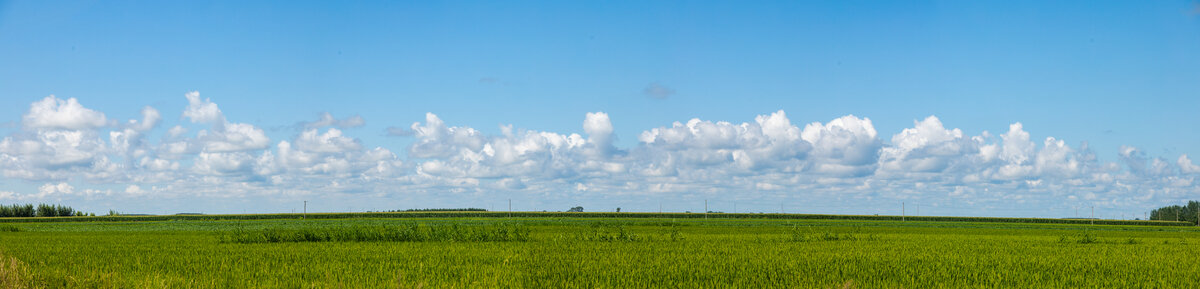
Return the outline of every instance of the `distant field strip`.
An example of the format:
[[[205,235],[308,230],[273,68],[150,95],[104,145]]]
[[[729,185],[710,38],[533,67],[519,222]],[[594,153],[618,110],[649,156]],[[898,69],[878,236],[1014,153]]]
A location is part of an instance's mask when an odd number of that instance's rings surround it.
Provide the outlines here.
[[[294,214],[241,214],[219,215],[174,215],[128,216],[64,217],[34,218],[0,218],[0,223],[7,222],[86,222],[195,220],[259,220],[282,219],[342,219],[365,218],[555,218],[651,218],[674,219],[776,219],[799,220],[840,220],[911,221],[963,222],[1026,223],[1120,225],[1167,226],[1196,226],[1193,222],[1129,220],[1028,218],[983,217],[859,215],[793,214],[765,213],[654,213],[570,212],[479,212],[474,211],[428,212],[417,212],[326,213]]]
[[[529,229],[523,226],[502,223],[474,226],[454,224],[448,225],[428,225],[412,223],[387,226],[359,226],[289,229],[237,230],[221,235],[221,243],[268,243],[291,242],[492,242],[525,241],[529,240]]]

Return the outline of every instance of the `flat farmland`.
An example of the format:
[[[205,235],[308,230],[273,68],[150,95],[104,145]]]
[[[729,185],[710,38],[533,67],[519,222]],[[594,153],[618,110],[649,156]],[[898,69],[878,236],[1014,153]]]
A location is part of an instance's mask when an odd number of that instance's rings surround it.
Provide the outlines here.
[[[381,218],[236,220],[232,219],[188,219],[148,221],[0,222],[0,288],[633,288],[1200,288],[1200,262],[1200,231],[1194,227],[1166,226],[867,220],[523,217],[515,218],[488,217],[484,218]]]

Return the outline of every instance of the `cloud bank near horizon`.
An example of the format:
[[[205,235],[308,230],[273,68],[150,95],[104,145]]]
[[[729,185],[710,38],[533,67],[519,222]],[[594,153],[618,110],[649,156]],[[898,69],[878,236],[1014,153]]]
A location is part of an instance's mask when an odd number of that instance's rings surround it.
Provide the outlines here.
[[[848,115],[824,122],[795,124],[783,110],[756,116],[752,121],[737,123],[696,118],[642,131],[635,147],[615,147],[614,127],[605,112],[585,113],[582,125],[584,135],[528,130],[503,126],[499,135],[489,135],[470,127],[450,125],[432,112],[406,128],[388,127],[387,135],[413,138],[403,154],[350,137],[342,130],[365,125],[361,115],[339,120],[327,113],[318,119],[299,122],[291,139],[273,140],[260,127],[227,119],[216,103],[191,91],[181,115],[189,124],[166,127],[159,109],[144,106],[139,119],[114,120],[72,98],[49,96],[33,103],[20,120],[20,130],[0,140],[0,170],[4,178],[38,184],[36,191],[0,191],[0,202],[48,202],[76,199],[226,198],[340,194],[477,196],[498,192],[530,194],[550,198],[594,198],[612,196],[692,195],[748,199],[764,195],[814,195],[836,198],[904,200],[922,198],[969,204],[1036,204],[1087,203],[1118,207],[1156,206],[1166,201],[1200,195],[1195,179],[1200,169],[1185,153],[1173,160],[1150,157],[1136,147],[1121,147],[1116,162],[1101,162],[1084,141],[1076,147],[1054,137],[1034,140],[1019,121],[997,136],[985,131],[972,137],[932,116],[914,122],[912,126],[890,135],[877,132],[870,118]]]

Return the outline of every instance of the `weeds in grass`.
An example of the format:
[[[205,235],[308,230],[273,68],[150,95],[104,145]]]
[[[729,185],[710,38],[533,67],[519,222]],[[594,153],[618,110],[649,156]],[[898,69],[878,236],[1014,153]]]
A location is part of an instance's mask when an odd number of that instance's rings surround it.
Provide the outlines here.
[[[20,228],[12,225],[0,225],[0,232],[20,232],[21,230]]]
[[[23,263],[15,258],[6,256],[0,252],[0,288],[30,288],[27,284],[30,281],[27,279],[30,273]]]

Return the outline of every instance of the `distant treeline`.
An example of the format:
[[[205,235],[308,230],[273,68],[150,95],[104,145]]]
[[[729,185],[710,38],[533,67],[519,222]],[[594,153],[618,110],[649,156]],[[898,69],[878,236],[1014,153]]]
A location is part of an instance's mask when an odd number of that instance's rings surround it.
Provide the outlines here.
[[[486,209],[478,208],[425,208],[423,209],[411,209],[401,210],[381,211],[384,212],[471,212],[478,211],[480,212],[487,211]]]
[[[88,214],[80,211],[76,211],[72,208],[67,206],[58,205],[40,204],[36,206],[29,204],[22,205],[16,204],[11,205],[0,205],[0,217],[53,217],[76,216],[88,216]]]
[[[1184,206],[1175,205],[1163,207],[1158,209],[1152,210],[1150,216],[1150,220],[1173,221],[1182,221],[1186,222],[1197,223],[1197,213],[1200,208],[1200,201],[1190,201]]]

